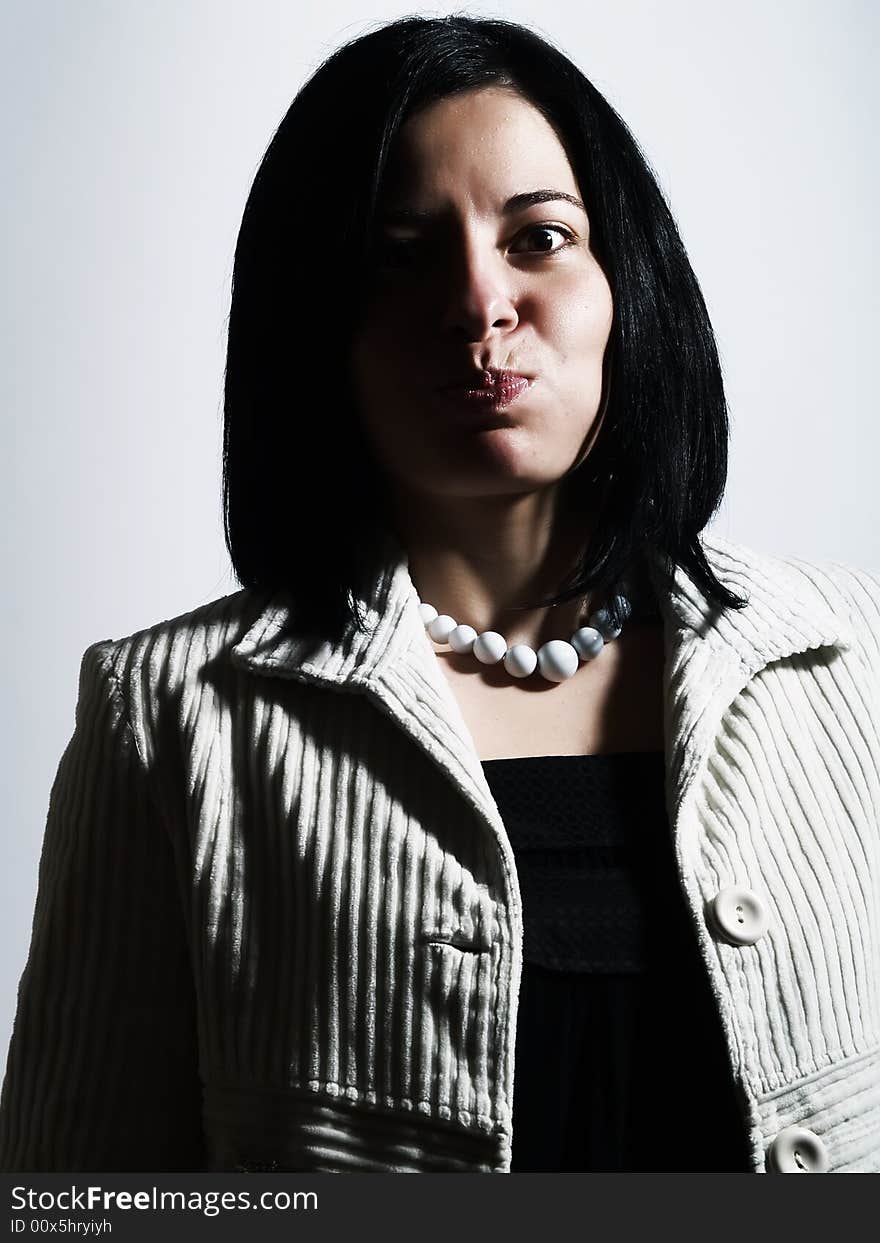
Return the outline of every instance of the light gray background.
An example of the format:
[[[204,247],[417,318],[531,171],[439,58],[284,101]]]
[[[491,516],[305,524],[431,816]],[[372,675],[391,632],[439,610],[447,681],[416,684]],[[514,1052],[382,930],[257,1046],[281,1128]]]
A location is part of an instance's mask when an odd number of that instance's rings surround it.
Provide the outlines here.
[[[402,13],[465,11],[522,20],[558,42],[622,114],[653,164],[677,218],[718,336],[733,424],[730,488],[715,529],[763,549],[880,568],[877,411],[873,365],[878,326],[876,71],[880,7],[866,2],[581,0],[424,8],[390,4],[193,0],[23,3],[1,10],[2,244],[4,267],[2,357],[5,560],[3,770],[3,933],[0,945],[0,1051],[3,1061],[27,950],[50,785],[72,728],[80,657],[90,642],[126,634],[237,589],[223,544],[220,502],[221,391],[233,250],[244,202],[263,150],[299,85],[340,42]]]

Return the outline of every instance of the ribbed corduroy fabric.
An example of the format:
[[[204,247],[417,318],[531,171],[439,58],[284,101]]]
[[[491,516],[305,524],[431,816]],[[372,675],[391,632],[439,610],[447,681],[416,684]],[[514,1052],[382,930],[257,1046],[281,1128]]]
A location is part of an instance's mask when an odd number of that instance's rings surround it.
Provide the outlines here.
[[[422,625],[406,558],[398,548],[363,603],[369,634],[352,629],[337,646],[288,633],[288,600],[241,591],[123,638],[95,643],[83,654],[75,728],[51,791],[30,950],[21,983],[0,1108],[0,1168],[33,1171],[254,1169],[508,1172],[517,1134],[511,1112],[517,1005],[522,964],[522,911],[514,857],[473,742]],[[676,862],[750,1135],[756,1173],[779,1129],[797,1122],[822,1138],[832,1171],[880,1170],[880,578],[862,569],[773,557],[709,534],[704,549],[722,579],[751,598],[745,611],[714,611],[685,573],[650,563],[664,624],[666,797]],[[736,883],[759,894],[769,913],[768,929],[753,945],[729,944],[712,931],[705,908],[719,890]],[[712,1116],[694,1116],[692,1131],[711,1143]]]

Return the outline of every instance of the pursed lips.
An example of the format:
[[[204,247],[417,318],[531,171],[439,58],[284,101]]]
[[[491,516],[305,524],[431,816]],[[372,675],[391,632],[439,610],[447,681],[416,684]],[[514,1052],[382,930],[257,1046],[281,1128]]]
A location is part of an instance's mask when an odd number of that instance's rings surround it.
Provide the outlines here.
[[[511,370],[491,368],[480,370],[473,370],[461,379],[441,386],[441,391],[459,391],[492,393],[502,389],[531,384],[531,377]]]
[[[440,392],[456,404],[472,408],[489,408],[496,410],[508,406],[530,387],[533,382],[531,378],[516,372],[496,370],[476,373],[466,381],[444,386]]]

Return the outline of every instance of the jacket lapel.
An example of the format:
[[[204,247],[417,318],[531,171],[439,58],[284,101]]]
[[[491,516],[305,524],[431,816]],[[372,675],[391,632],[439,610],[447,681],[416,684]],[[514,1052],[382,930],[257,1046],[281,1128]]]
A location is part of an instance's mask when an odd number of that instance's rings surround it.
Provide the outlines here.
[[[671,574],[656,558],[648,565],[664,621],[665,647],[664,688],[668,810],[675,826],[687,793],[710,749],[723,714],[748,681],[771,662],[829,645],[845,650],[855,641],[847,620],[833,610],[809,578],[784,559],[763,553],[705,531],[700,542],[713,571],[732,590],[749,598],[747,606],[740,610],[716,608],[680,567]]]
[[[704,531],[700,542],[713,569],[728,586],[750,599],[743,610],[715,609],[683,569],[670,573],[660,558],[650,558],[649,570],[663,620],[665,651],[664,674],[665,738],[668,807],[673,825],[713,738],[723,712],[752,676],[772,661],[829,644],[848,649],[853,641],[852,631],[803,574],[784,561]],[[369,596],[359,602],[369,633],[362,633],[352,624],[338,644],[283,633],[291,610],[285,593],[276,593],[231,653],[234,664],[254,674],[289,678],[339,691],[366,694],[442,767],[464,796],[497,832],[504,831],[472,738],[418,614],[418,596],[409,574],[406,552],[389,535],[388,556]]]
[[[283,633],[291,611],[285,593],[277,593],[231,652],[232,663],[255,674],[290,678],[334,690],[365,694],[441,767],[476,811],[489,821],[495,833],[504,831],[470,733],[446,679],[438,667],[433,645],[425,630],[418,611],[419,598],[409,574],[407,556],[396,540],[388,535],[388,557],[369,596],[358,601],[370,634],[361,633],[352,623],[338,645]]]

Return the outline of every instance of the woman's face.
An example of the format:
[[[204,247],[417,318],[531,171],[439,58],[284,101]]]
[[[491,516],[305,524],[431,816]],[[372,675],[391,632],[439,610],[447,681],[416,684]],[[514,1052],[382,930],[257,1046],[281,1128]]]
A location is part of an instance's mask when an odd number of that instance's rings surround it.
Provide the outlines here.
[[[589,224],[571,166],[555,131],[535,107],[511,90],[492,87],[441,100],[409,119],[397,138],[383,192],[379,264],[353,346],[352,375],[361,422],[381,467],[410,493],[465,497],[521,493],[555,484],[576,463],[595,430],[602,389],[603,356],[613,320],[610,286],[589,245]],[[516,372],[530,379],[527,389],[501,409],[440,391],[454,382],[478,384],[486,367]],[[539,191],[543,201],[527,201]]]

